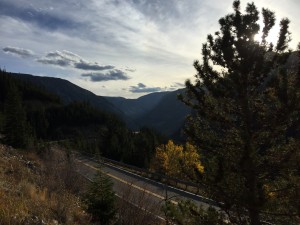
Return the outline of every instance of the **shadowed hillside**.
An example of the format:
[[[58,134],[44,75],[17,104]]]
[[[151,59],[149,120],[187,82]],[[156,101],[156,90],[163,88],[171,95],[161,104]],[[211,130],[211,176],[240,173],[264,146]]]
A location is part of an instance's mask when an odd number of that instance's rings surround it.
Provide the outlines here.
[[[142,116],[138,118],[138,123],[144,126],[150,127],[170,137],[174,135],[179,132],[182,128],[185,120],[187,116],[192,110],[177,99],[177,95],[183,91],[183,89],[166,94],[152,110]]]
[[[171,92],[159,92],[146,95],[136,99],[128,99],[120,97],[106,97],[98,96],[93,93],[78,86],[66,80],[58,78],[33,76],[34,75],[12,73],[12,75],[46,89],[46,90],[59,96],[65,104],[67,104],[75,101],[88,102],[93,106],[101,110],[114,113],[122,118],[130,129],[137,130],[143,127],[149,127],[154,129],[167,136],[176,138],[180,135],[180,131],[184,123],[186,116],[190,113],[190,109],[177,99],[177,95],[183,90],[179,90]]]
[[[57,95],[67,104],[76,101],[83,101],[88,102],[92,105],[100,109],[118,114],[123,114],[103,97],[98,96],[89,91],[78,86],[66,80],[60,78],[46,77],[32,76],[34,75],[13,73],[11,74],[19,78],[30,82],[36,85],[44,87],[48,91]]]

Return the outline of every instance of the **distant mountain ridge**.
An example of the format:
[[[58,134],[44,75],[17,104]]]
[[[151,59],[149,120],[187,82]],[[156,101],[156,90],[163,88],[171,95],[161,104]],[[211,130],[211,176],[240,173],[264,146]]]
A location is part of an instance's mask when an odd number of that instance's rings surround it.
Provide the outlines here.
[[[95,107],[106,111],[115,113],[121,116],[122,112],[103,97],[95,95],[95,94],[74,84],[69,81],[60,78],[48,77],[35,76],[28,74],[12,73],[12,75],[17,77],[21,79],[42,87],[51,92],[57,95],[62,98],[63,102],[67,104],[76,101],[84,101],[88,102]]]
[[[136,99],[128,99],[121,97],[105,97],[107,100],[123,111],[124,114],[128,116],[133,118],[137,118],[148,112],[154,108],[164,96],[168,94],[170,92],[156,92],[154,93],[148,94],[144,96],[140,97]]]
[[[95,107],[105,111],[113,113],[122,118],[130,129],[137,130],[143,127],[149,127],[169,137],[174,137],[174,135],[178,136],[183,126],[186,117],[191,112],[190,108],[186,106],[177,99],[177,95],[185,90],[183,89],[170,92],[161,92],[151,93],[136,99],[128,99],[121,97],[108,97],[98,96],[93,93],[78,86],[66,80],[59,78],[34,76],[29,74],[24,74],[12,73],[12,75],[24,80],[35,84],[44,88],[48,91],[60,96],[65,103],[70,103],[76,101],[84,101],[88,102]]]
[[[180,130],[183,128],[186,117],[191,113],[191,109],[182,102],[178,100],[177,95],[183,93],[185,89],[181,89],[176,91],[170,92],[163,96],[156,106],[152,110],[138,118],[138,123],[148,127],[151,127],[157,130],[170,137],[176,138],[173,136],[179,133],[180,135]]]
[[[134,121],[139,127],[143,127],[143,126],[155,129],[157,131],[169,137],[176,138],[180,135],[180,131],[184,125],[185,120],[187,116],[191,111],[191,109],[183,103],[177,99],[177,95],[184,92],[184,88],[179,90],[170,92],[162,92],[152,93],[141,97],[137,99],[130,99],[111,97],[106,97],[111,103],[115,104],[116,108],[118,105],[122,111]]]

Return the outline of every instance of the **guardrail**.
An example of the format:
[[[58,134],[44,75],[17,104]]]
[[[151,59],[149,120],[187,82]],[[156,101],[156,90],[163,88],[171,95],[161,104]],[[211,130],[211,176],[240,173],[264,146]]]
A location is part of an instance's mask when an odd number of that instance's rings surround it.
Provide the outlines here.
[[[218,203],[215,201],[211,199],[201,196],[202,195],[201,191],[206,187],[204,185],[193,183],[194,182],[185,181],[171,177],[161,174],[152,172],[148,170],[144,169],[118,161],[106,158],[102,156],[91,154],[84,152],[72,151],[72,153],[76,156],[83,156],[88,157],[88,159],[95,161],[98,163],[107,163],[112,165],[116,167],[119,167],[130,172],[149,179],[160,182],[179,189],[181,190],[190,192],[202,198],[201,202],[202,201],[205,202],[213,206],[219,207],[223,203]],[[262,224],[270,225],[274,225],[276,224],[265,221],[262,221],[261,220]],[[86,178],[90,181],[91,181],[89,178],[85,177]],[[52,142],[54,143],[58,143],[57,140],[56,142]]]
[[[192,182],[182,180],[157,173],[144,169],[134,166],[126,164],[122,162],[120,162],[103,157],[101,157],[101,160],[106,163],[111,163],[111,164],[119,166],[139,175],[154,180],[159,181],[162,183],[166,183],[172,186],[181,187],[180,189],[187,190],[192,188],[193,189],[197,190],[195,194],[200,194],[198,193],[202,190],[201,189],[200,185]]]
[[[110,165],[124,170],[140,176],[160,183],[166,185],[176,188],[183,191],[190,192],[190,193],[199,196],[197,197],[201,197],[202,201],[208,203],[208,204],[217,206],[218,204],[214,201],[211,199],[204,197],[203,196],[204,191],[204,186],[200,184],[198,184],[191,182],[182,180],[157,173],[144,169],[121,162],[113,160],[100,156],[96,156],[92,154],[84,154],[77,152],[75,153],[80,155],[79,156],[83,156],[98,163],[100,163]]]
[[[204,193],[204,185],[199,184],[192,182],[179,179],[167,176],[166,175],[157,173],[131,165],[121,162],[107,158],[98,155],[92,154],[85,152],[73,151],[72,150],[73,154],[79,155],[83,155],[89,157],[90,159],[97,160],[100,162],[102,161],[106,163],[109,163],[115,166],[118,166],[127,170],[131,172],[150,179],[175,187],[182,190],[191,192],[197,195],[203,195]],[[47,143],[53,144],[63,142],[70,139],[64,139],[66,140],[53,141]]]

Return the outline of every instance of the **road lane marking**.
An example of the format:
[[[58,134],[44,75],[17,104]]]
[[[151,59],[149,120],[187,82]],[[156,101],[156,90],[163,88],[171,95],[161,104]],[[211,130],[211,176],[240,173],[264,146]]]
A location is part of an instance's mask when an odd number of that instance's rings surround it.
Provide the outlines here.
[[[202,205],[208,206],[212,206],[217,209],[219,209],[215,201],[206,197],[193,193],[186,190],[180,189],[176,187],[168,185],[168,188],[172,189],[179,192],[184,193],[190,196],[191,197],[186,197],[187,199],[191,199],[194,201],[198,202]],[[102,164],[109,168],[111,168],[114,170],[116,169],[124,172],[127,174],[131,174],[136,177],[140,177],[141,179],[156,183],[163,186],[163,185],[167,185],[156,180],[152,180],[146,177],[139,175],[138,174],[120,167],[112,164],[113,163],[102,162],[100,163],[95,160],[96,159],[90,158],[89,159],[89,160],[98,164]]]
[[[135,207],[139,208],[139,209],[144,211],[154,216],[158,219],[165,221],[165,218],[164,218],[160,216],[156,215],[148,210],[140,206],[139,206],[136,204],[123,198],[123,197],[117,194],[115,194],[115,195],[128,203],[134,206]]]
[[[132,187],[137,189],[146,193],[154,196],[160,199],[165,200],[165,197],[162,196],[150,191],[133,184],[134,183],[130,183],[118,177],[108,173],[104,173],[111,177],[121,182],[131,186]],[[77,161],[94,170],[100,171],[100,169],[82,161],[77,159]],[[177,201],[171,200],[170,202],[176,205],[178,205],[178,203]]]
[[[160,216],[155,214],[148,210],[130,201],[125,199],[125,198],[121,196],[116,193],[115,192],[115,196],[117,196],[117,197],[139,209],[144,211],[152,215],[156,218],[163,221],[166,221],[166,219]],[[78,170],[77,172],[86,179],[91,182],[93,182],[93,180],[89,178],[85,175],[81,173]]]

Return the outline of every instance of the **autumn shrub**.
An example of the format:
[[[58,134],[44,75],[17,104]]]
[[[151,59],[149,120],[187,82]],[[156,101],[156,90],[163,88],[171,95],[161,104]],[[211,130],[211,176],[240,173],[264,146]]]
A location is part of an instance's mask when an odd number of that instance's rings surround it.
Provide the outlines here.
[[[201,163],[199,154],[197,151],[196,147],[187,142],[184,146],[174,144],[174,142],[170,140],[166,145],[162,145],[156,148],[156,152],[155,156],[152,161],[151,165],[151,169],[158,172],[172,177],[189,180],[194,180],[198,177],[204,172],[204,168]]]

